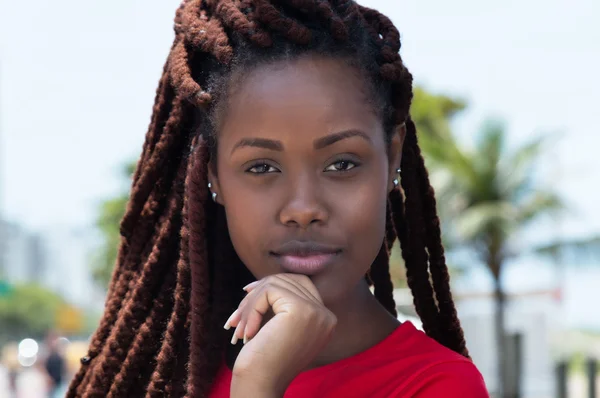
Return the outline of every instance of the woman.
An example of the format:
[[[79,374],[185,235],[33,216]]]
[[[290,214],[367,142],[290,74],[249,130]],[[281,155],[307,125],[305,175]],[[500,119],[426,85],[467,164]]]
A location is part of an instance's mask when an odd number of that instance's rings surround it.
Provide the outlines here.
[[[71,397],[187,396],[192,397],[488,397],[481,376],[470,360],[452,299],[434,198],[409,114],[413,79],[399,56],[399,33],[387,17],[351,1],[291,0],[192,0],[182,3],[175,20],[176,37],[160,81],[152,119],[134,179],[130,202],[121,226],[122,241],[103,319],[67,395]],[[426,333],[419,332],[408,322],[398,323],[389,271],[389,250],[399,238],[415,305]]]

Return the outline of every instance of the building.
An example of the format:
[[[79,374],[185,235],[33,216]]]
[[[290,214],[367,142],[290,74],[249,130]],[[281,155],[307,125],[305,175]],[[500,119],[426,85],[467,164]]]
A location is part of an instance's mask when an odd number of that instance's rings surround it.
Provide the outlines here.
[[[75,305],[82,308],[102,310],[104,302],[104,291],[96,285],[92,277],[91,268],[91,261],[99,240],[92,230],[86,229],[67,229],[54,227],[43,231],[42,249],[45,256],[45,269],[43,285],[61,294],[66,300]]]
[[[0,222],[0,235],[2,243],[0,247],[0,279],[4,279],[10,283],[37,283],[60,294],[69,302],[79,307],[101,310],[104,302],[104,291],[96,286],[92,278],[90,267],[90,263],[97,240],[92,231],[63,229],[54,227],[43,231],[31,232],[15,223]]]
[[[556,361],[553,342],[555,336],[562,331],[559,314],[560,304],[555,290],[508,294],[505,312],[505,324],[507,339],[505,355],[510,369],[519,374],[518,379],[522,396],[530,398],[550,398],[555,396],[555,386],[556,382],[554,370]],[[497,386],[497,351],[494,316],[494,303],[492,294],[460,294],[455,297],[456,304],[472,359],[482,373],[490,392],[496,391]]]
[[[35,282],[43,284],[46,265],[46,257],[43,250],[41,237],[37,234],[28,231],[16,224],[0,220],[0,273],[1,277],[11,283],[28,282]]]

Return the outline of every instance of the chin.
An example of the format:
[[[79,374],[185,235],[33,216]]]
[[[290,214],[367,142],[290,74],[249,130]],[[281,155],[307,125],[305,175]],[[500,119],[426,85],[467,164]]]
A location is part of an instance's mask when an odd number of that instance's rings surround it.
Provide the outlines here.
[[[354,289],[349,283],[338,275],[327,274],[313,275],[311,279],[315,285],[320,294],[324,304],[327,307],[333,306],[343,301],[345,301],[348,296]]]

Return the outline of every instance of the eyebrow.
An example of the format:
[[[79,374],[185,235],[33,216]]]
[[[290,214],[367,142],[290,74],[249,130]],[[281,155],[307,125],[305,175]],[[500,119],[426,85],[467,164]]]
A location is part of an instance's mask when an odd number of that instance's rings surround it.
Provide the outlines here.
[[[369,142],[370,144],[371,138],[367,134],[362,131],[354,129],[349,129],[351,130],[347,130],[332,134],[326,136],[315,140],[314,143],[314,148],[318,150],[318,149],[322,149],[344,139],[355,137],[360,137]]]
[[[259,138],[244,138],[239,141],[233,148],[231,152],[232,153],[237,149],[244,147],[255,147],[267,149],[275,151],[283,151],[283,144],[279,141],[269,139]]]
[[[353,137],[360,137],[369,142],[371,142],[371,138],[367,134],[362,131],[354,129],[350,129],[332,134],[316,139],[313,144],[315,149],[319,150],[345,139]],[[234,146],[231,152],[232,153],[237,149],[244,147],[257,147],[280,152],[284,149],[283,145],[280,141],[262,138],[243,138]]]

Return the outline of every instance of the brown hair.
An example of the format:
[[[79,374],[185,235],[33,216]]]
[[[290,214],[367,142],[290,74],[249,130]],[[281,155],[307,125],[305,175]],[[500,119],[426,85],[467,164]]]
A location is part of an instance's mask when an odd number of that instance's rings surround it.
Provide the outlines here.
[[[393,190],[389,197],[385,241],[366,278],[374,287],[374,295],[391,314],[396,314],[389,268],[389,251],[398,237],[406,265],[407,280],[426,333],[447,347],[468,357],[462,331],[451,295],[434,195],[417,141],[416,129],[408,114],[412,93],[412,78],[399,56],[400,43],[398,31],[389,19],[376,11],[345,0],[186,0],[178,9],[175,20],[175,40],[158,87],[152,118],[134,178],[129,204],[121,225],[122,238],[102,320],[90,343],[89,351],[70,386],[67,397],[119,397],[138,396],[157,397],[206,397],[220,364],[228,339],[227,332],[220,327],[241,299],[241,285],[251,278],[233,249],[228,233],[223,208],[211,201],[207,185],[208,158],[214,154],[215,140],[211,117],[226,84],[236,70],[290,55],[289,48],[295,48],[295,55],[313,51],[326,53],[343,48],[343,56],[360,60],[357,64],[373,82],[374,94],[387,105],[382,115],[386,131],[405,122],[407,132],[403,149],[401,179],[402,189]]]

